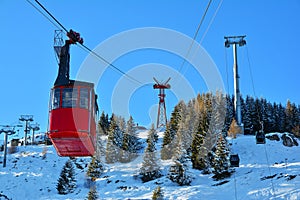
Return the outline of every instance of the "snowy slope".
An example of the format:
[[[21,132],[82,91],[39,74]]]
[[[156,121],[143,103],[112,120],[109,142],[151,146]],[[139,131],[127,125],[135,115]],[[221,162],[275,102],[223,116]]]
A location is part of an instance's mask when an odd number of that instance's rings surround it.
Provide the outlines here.
[[[151,182],[143,183],[136,177],[144,157],[141,155],[131,163],[125,164],[120,163],[105,165],[106,169],[103,175],[97,180],[96,185],[101,199],[150,199],[153,191],[159,184],[162,188],[166,199],[246,199],[300,199],[300,147],[286,147],[282,145],[282,141],[271,141],[267,139],[266,145],[256,145],[254,136],[240,136],[232,141],[232,152],[239,154],[241,160],[239,168],[235,168],[236,172],[230,178],[220,181],[215,181],[210,177],[213,175],[204,175],[196,170],[191,170],[195,176],[191,186],[178,186],[164,176]],[[51,146],[46,147],[41,145],[37,146],[18,147],[18,152],[14,154],[8,155],[7,166],[5,169],[0,166],[0,199],[31,199],[82,199],[86,198],[89,190],[86,185],[86,181],[85,174],[90,158],[76,158],[76,170],[77,188],[74,193],[66,195],[59,195],[55,189],[62,167],[69,158],[60,157],[56,155],[55,149]],[[172,162],[170,161],[162,161],[161,164],[164,175],[166,175],[168,168]],[[142,131],[139,136],[145,141],[147,133]],[[163,133],[160,133],[160,139],[157,146],[159,147],[161,142]],[[3,152],[1,152],[0,161],[3,157]],[[47,148],[46,158],[43,156]]]

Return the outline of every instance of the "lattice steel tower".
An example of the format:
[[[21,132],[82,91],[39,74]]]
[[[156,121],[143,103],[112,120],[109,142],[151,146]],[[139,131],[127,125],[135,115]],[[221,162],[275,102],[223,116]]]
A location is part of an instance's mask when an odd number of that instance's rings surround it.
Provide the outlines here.
[[[159,95],[158,93],[159,101],[158,111],[157,120],[157,128],[162,127],[166,127],[167,123],[166,109],[165,100],[166,95],[165,94],[165,89],[170,89],[171,85],[167,83],[169,82],[171,78],[170,78],[164,83],[160,83],[157,79],[153,78],[156,83],[156,84],[153,85],[154,90],[155,89],[159,89]]]

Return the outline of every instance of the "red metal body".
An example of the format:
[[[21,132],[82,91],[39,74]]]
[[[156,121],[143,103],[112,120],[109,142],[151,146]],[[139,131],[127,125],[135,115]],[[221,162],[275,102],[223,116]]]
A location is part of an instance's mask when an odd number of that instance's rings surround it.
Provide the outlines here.
[[[94,84],[86,82],[74,81],[70,81],[70,84],[64,85],[54,86],[51,91],[49,114],[49,122],[48,135],[57,151],[58,155],[63,156],[77,157],[78,156],[90,156],[94,155],[96,148],[96,127],[97,111],[98,107],[96,101],[94,90]]]

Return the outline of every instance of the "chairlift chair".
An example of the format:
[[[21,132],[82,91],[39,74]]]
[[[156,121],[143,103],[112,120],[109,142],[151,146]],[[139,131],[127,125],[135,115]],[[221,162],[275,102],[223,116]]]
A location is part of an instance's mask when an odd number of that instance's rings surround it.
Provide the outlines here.
[[[230,157],[230,166],[233,167],[239,167],[240,158],[239,158],[238,154],[231,154]]]
[[[260,131],[256,133],[256,144],[265,144],[266,143],[265,134],[261,131]]]

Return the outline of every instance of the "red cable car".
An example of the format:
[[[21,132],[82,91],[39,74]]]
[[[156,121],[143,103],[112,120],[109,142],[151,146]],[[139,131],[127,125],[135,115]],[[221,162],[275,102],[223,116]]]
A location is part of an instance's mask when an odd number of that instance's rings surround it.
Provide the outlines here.
[[[70,39],[65,41],[65,45],[60,49],[59,56],[59,72],[53,88],[51,90],[49,110],[49,120],[48,135],[57,151],[58,155],[63,156],[77,157],[80,156],[93,156],[96,150],[96,124],[98,109],[97,100],[97,96],[94,91],[94,84],[87,82],[71,80],[69,78],[69,63],[70,59],[69,48],[70,44],[74,44],[77,42],[81,43],[83,41],[79,34],[71,30],[67,35]]]

